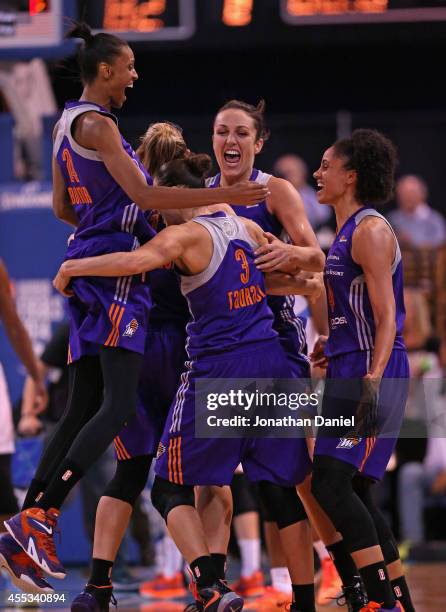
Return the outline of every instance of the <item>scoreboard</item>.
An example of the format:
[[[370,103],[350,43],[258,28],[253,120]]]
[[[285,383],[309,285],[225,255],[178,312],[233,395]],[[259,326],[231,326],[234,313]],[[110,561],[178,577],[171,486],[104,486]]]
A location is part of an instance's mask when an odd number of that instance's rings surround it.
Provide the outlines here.
[[[61,43],[62,37],[62,19],[63,7],[62,0],[1,0],[0,5],[0,49],[19,49],[52,47]]]

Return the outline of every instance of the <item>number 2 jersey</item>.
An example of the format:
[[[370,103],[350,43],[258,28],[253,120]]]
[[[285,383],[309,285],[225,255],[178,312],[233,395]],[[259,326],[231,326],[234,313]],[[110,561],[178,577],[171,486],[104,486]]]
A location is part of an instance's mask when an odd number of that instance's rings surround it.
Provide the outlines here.
[[[63,176],[69,198],[79,220],[74,239],[67,249],[67,259],[85,257],[120,251],[129,251],[148,241],[155,233],[145,215],[129,197],[108,171],[98,151],[85,148],[76,142],[73,135],[73,125],[76,119],[84,113],[93,111],[108,117],[117,123],[117,119],[103,107],[86,101],[72,101],[67,103],[56,130],[54,142],[54,156]],[[132,277],[109,278],[97,277],[78,277],[72,280],[73,297],[69,301],[71,327],[68,362],[74,361],[85,354],[95,353],[100,345],[126,348],[143,354],[151,301],[149,287],[142,275]],[[122,147],[142,174],[148,185],[152,185],[152,180],[129,145],[121,135]]]

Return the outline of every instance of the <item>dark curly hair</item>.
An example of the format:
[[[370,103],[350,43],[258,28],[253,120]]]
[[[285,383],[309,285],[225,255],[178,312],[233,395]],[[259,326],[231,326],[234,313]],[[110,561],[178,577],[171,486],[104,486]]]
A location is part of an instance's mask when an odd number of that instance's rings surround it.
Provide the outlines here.
[[[359,202],[375,205],[387,202],[393,195],[395,169],[397,161],[397,153],[394,144],[379,131],[368,129],[358,129],[352,132],[351,137],[338,140],[333,144],[335,157],[341,157],[345,159],[345,168],[355,170],[357,174],[356,195]]]
[[[270,133],[268,127],[267,129],[264,115],[266,106],[265,100],[261,99],[256,106],[240,100],[233,99],[227,102],[217,111],[217,115],[221,112],[228,109],[236,109],[244,111],[247,114],[253,119],[256,130],[256,140],[263,139],[264,141],[268,140]]]

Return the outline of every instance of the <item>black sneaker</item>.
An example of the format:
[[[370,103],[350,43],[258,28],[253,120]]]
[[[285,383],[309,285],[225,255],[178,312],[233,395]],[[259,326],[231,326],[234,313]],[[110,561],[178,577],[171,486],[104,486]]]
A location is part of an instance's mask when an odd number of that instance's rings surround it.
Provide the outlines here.
[[[227,586],[223,581],[219,580],[211,586],[199,589],[197,589],[198,600],[203,604],[203,608],[208,612],[240,612],[243,608],[244,600]]]
[[[355,579],[356,580],[352,585],[344,586],[342,588],[342,595],[339,596],[336,601],[339,606],[347,605],[348,612],[358,612],[366,606],[367,602],[367,596],[361,579],[358,575]]]
[[[76,596],[71,605],[71,612],[109,612],[109,607],[110,601],[116,608],[117,602],[113,594],[113,590],[112,586],[102,587],[97,587],[87,584],[86,589]]]

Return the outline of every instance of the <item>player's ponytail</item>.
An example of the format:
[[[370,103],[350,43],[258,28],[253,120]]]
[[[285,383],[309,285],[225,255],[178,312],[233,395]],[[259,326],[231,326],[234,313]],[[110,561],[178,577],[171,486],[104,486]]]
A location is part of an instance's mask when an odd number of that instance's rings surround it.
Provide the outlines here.
[[[82,80],[84,84],[89,84],[93,82],[97,75],[99,63],[105,62],[111,65],[115,59],[121,52],[123,47],[129,46],[126,41],[108,33],[102,33],[94,34],[88,25],[83,22],[73,22],[72,26],[66,35],[66,38],[79,38],[83,40],[81,47],[78,54],[78,61]]]
[[[191,153],[186,159],[185,161],[191,173],[195,176],[199,177],[203,182],[205,177],[209,174],[212,166],[212,161],[209,155],[205,154],[195,154]]]
[[[173,160],[163,165],[160,169],[157,178],[159,185],[166,186],[183,186],[191,188],[201,188],[205,186],[205,178],[211,169],[212,163],[211,158],[205,154],[191,154],[184,159],[179,159]]]
[[[182,134],[182,129],[178,126],[172,123],[166,121],[164,122],[158,122],[150,125],[145,134],[141,137],[140,144],[136,152],[144,166],[152,176],[156,176],[161,166],[169,161],[186,157],[188,153],[187,145]]]

